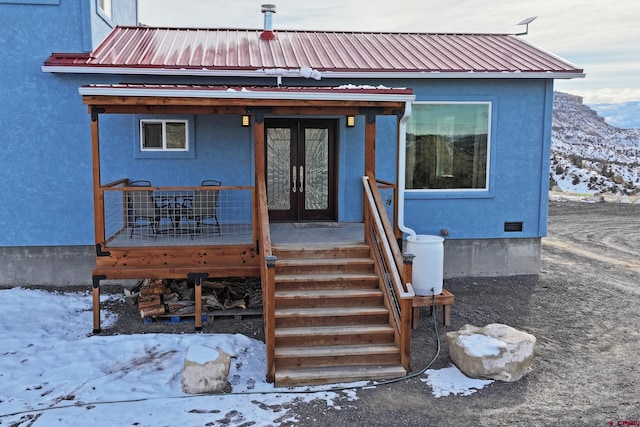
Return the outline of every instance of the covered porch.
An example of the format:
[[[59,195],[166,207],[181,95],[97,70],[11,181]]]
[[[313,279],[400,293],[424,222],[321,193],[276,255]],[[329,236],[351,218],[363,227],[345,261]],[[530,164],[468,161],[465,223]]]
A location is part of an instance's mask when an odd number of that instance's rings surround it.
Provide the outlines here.
[[[354,244],[364,244],[363,257],[371,259],[371,268],[388,314],[383,314],[394,330],[392,342],[397,349],[398,364],[408,371],[410,358],[409,351],[413,291],[411,287],[411,257],[403,257],[396,241],[402,234],[389,218],[397,218],[397,193],[394,184],[376,180],[376,117],[393,116],[399,124],[407,103],[413,100],[412,90],[379,88],[286,88],[282,87],[236,88],[205,86],[155,85],[92,85],[79,89],[91,116],[96,262],[93,279],[94,333],[100,332],[100,281],[108,279],[172,279],[189,278],[195,282],[195,328],[201,330],[201,284],[204,279],[218,277],[260,277],[263,295],[268,379],[283,384],[301,382],[323,382],[319,377],[303,379],[276,376],[276,364],[282,372],[299,363],[299,356],[278,356],[276,330],[279,321],[288,330],[294,326],[278,319],[279,305],[276,289],[276,275],[279,269],[290,268],[283,276],[313,274],[295,267],[299,260],[288,260],[289,267],[284,267],[277,254],[306,251],[311,257],[338,258],[339,247],[347,240]],[[315,227],[308,225],[314,222],[292,221],[271,224],[266,165],[267,141],[265,119],[284,118],[330,118],[341,122],[348,116],[364,116],[362,181],[358,185],[364,202],[361,222],[330,221]],[[101,117],[112,115],[223,116],[232,118],[239,123],[242,116],[248,116],[251,126],[253,182],[249,185],[239,185],[226,179],[214,185],[206,185],[205,178],[200,185],[152,185],[153,175],[141,186],[135,170],[123,171],[126,175],[103,183],[104,176],[114,176],[108,169],[115,167],[105,155],[104,136],[100,130]],[[359,261],[340,261],[336,267],[316,266],[309,268],[335,268],[336,281],[345,282],[344,276],[357,275],[344,265],[363,263]],[[327,233],[328,227],[335,227],[349,233]],[[357,300],[361,294],[342,288],[342,294],[352,293]],[[318,255],[316,244],[323,245],[324,256]],[[204,215],[205,205],[213,206],[215,210]],[[132,211],[136,209],[146,213],[133,218]],[[329,290],[318,293],[316,298],[323,299]],[[398,371],[390,370],[386,375],[397,375]],[[338,163],[350,160],[338,156]],[[203,196],[209,203],[198,201]]]

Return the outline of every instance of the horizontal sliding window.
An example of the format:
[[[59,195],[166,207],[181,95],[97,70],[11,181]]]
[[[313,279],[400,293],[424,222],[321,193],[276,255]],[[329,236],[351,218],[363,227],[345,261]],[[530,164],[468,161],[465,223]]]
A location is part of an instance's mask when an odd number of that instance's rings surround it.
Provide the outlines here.
[[[491,104],[487,102],[431,102],[413,104],[411,117],[407,123],[406,138],[406,157],[405,184],[407,190],[451,190],[488,189],[490,125],[491,120],[490,116]]]
[[[156,120],[140,119],[141,151],[188,151],[188,122],[185,120]]]

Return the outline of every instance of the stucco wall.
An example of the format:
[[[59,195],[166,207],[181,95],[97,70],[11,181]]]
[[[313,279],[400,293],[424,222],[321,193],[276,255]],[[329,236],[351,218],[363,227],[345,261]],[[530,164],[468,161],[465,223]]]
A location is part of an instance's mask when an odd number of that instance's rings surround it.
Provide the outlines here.
[[[33,246],[93,244],[93,237],[90,129],[87,111],[78,92],[78,87],[94,80],[87,76],[73,75],[64,76],[41,72],[41,65],[54,52],[81,52],[92,48],[86,44],[91,40],[91,26],[102,27],[102,33],[107,30],[103,20],[95,14],[95,0],[39,1],[0,3],[0,26],[2,33],[0,40],[0,66],[2,101],[0,116],[4,131],[0,133],[0,160],[2,199],[0,206],[0,246]],[[114,0],[114,19],[121,19],[126,23],[136,23],[136,1]]]
[[[80,86],[91,83],[138,82],[171,82],[167,77],[72,75],[44,73],[40,67],[51,52],[82,52],[87,44],[87,13],[90,20],[91,41],[104,36],[117,19],[132,25],[137,18],[131,2],[114,1],[114,19],[112,23],[96,13],[95,1],[68,0],[64,2],[49,1],[45,4],[27,5],[0,3],[0,23],[7,38],[2,40],[0,56],[4,108],[0,109],[0,122],[8,124],[0,137],[0,168],[4,171],[2,182],[5,203],[0,204],[0,246],[12,247],[93,245],[93,233],[90,130],[89,115],[77,91]],[[473,194],[461,192],[426,192],[407,194],[405,223],[420,234],[438,234],[445,228],[448,232],[447,239],[534,238],[546,235],[547,179],[552,101],[552,80],[492,79],[456,80],[428,79],[417,81],[320,81],[324,84],[358,83],[413,88],[418,101],[491,101],[492,108],[490,187],[488,191]],[[107,182],[118,178],[149,179],[156,185],[194,185],[207,178],[220,179],[227,185],[250,185],[253,181],[253,150],[251,129],[239,126],[237,118],[230,116],[192,116],[194,135],[193,156],[181,159],[143,159],[135,155],[138,138],[137,119],[131,115],[102,115],[100,119],[102,181]],[[345,128],[341,117],[338,132],[338,210],[340,221],[359,221],[362,217],[361,175],[364,171],[364,117],[359,116],[355,128]],[[396,181],[396,117],[379,117],[377,123],[377,177],[387,180]],[[191,79],[183,77],[173,81],[186,82],[258,85],[275,83],[273,79],[237,80]],[[504,221],[522,221],[523,232],[509,233],[504,231]],[[285,79],[284,85],[319,84],[301,79]],[[28,23],[39,22],[37,29]]]
[[[420,234],[440,234],[442,229],[448,231],[447,239],[524,238],[546,236],[548,180],[553,85],[551,80],[517,80],[513,79],[497,80],[479,79],[464,81],[440,80],[424,80],[420,82],[404,83],[413,88],[418,101],[490,101],[492,105],[492,115],[490,149],[489,190],[479,192],[445,191],[432,192],[426,191],[406,193],[406,225]],[[523,232],[504,232],[504,222],[523,222]]]

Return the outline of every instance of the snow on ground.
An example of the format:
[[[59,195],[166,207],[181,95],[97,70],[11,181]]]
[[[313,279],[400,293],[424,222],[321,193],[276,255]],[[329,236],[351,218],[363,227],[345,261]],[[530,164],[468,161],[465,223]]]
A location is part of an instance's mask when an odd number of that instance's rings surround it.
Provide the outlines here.
[[[88,334],[92,325],[91,298],[89,293],[61,293],[15,288],[0,291],[0,426],[87,426],[96,427],[120,425],[154,426],[237,425],[273,426],[295,423],[298,418],[289,411],[296,403],[320,400],[339,410],[341,402],[357,401],[357,387],[366,383],[355,383],[339,386],[353,388],[345,391],[330,391],[329,387],[278,389],[265,381],[265,347],[263,342],[238,334],[154,334],[99,336]],[[232,393],[213,395],[191,395],[183,393],[180,382],[185,355],[193,344],[222,349],[233,357],[229,377]],[[469,380],[453,366],[439,371],[427,370],[428,382],[436,396],[452,393],[466,395],[485,384]],[[114,314],[102,310],[102,327],[107,328],[115,319]]]
[[[431,387],[435,397],[443,397],[451,394],[456,395],[469,395],[474,393],[487,385],[491,384],[494,380],[487,380],[473,379],[466,377],[455,365],[438,370],[427,371],[427,379],[422,379],[422,381],[428,383]]]

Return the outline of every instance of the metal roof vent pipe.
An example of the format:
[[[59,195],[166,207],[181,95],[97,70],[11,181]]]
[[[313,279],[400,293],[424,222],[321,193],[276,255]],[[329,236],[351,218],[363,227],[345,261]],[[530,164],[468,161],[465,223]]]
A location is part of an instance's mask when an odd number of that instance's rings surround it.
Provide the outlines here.
[[[264,29],[260,36],[260,39],[265,40],[273,40],[277,37],[273,31],[273,16],[276,12],[276,5],[272,4],[262,4],[261,7],[261,11],[264,15]]]

